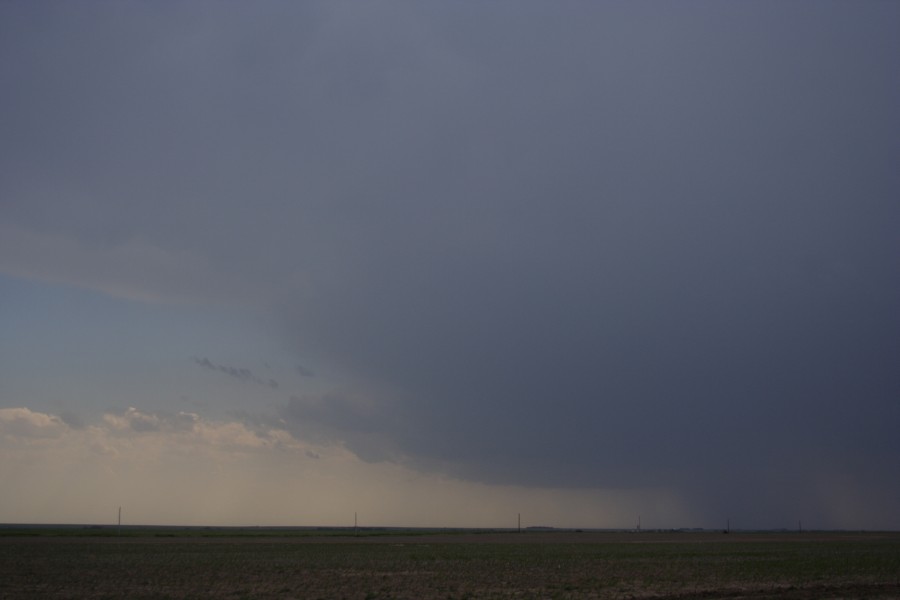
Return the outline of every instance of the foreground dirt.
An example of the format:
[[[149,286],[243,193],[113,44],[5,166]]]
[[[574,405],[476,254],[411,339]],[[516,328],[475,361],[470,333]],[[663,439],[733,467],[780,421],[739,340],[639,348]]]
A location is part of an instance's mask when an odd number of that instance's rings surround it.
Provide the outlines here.
[[[610,598],[799,600],[864,598],[880,600],[900,597],[900,534],[769,534],[528,532],[520,533],[314,537],[72,537],[64,536],[0,537],[0,598],[7,600],[42,598],[167,598],[342,598],[353,599],[398,598],[446,599],[467,598]]]

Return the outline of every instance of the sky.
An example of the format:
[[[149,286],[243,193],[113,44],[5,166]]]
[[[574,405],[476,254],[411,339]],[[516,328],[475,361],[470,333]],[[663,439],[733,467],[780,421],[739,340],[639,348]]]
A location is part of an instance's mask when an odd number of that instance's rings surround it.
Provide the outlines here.
[[[108,523],[116,520],[142,524],[317,525],[369,525],[500,527],[530,526],[645,527],[900,529],[900,87],[900,3],[887,1],[481,2],[5,2],[0,9],[0,523]]]

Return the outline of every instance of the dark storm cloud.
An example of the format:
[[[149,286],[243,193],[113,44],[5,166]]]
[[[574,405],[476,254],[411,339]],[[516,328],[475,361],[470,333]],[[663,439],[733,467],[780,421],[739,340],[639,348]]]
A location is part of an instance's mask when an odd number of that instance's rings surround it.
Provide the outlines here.
[[[711,513],[740,511],[762,522],[787,512],[824,510],[821,490],[840,480],[880,498],[900,498],[893,476],[900,451],[892,425],[900,420],[900,277],[896,223],[900,222],[900,82],[896,70],[898,9],[891,3],[548,3],[479,5],[243,4],[137,5],[121,10],[4,6],[0,37],[4,91],[2,167],[3,220],[12,231],[71,241],[72,254],[132,257],[134,244],[167,250],[140,284],[172,292],[188,287],[206,302],[251,302],[277,314],[298,355],[338,367],[354,392],[288,402],[282,415],[298,432],[314,425],[369,459],[404,460],[480,481],[586,487],[672,485]],[[96,270],[72,259],[84,280],[116,283],[133,260]],[[18,270],[40,275],[48,242],[16,255]]]
[[[302,438],[325,442],[340,442],[366,462],[403,461],[403,452],[394,439],[398,430],[405,429],[401,422],[405,419],[402,414],[386,415],[382,407],[374,405],[370,398],[359,398],[343,394],[331,393],[319,396],[291,396],[281,413],[281,418],[292,433]],[[413,422],[407,422],[406,426],[415,426]]]

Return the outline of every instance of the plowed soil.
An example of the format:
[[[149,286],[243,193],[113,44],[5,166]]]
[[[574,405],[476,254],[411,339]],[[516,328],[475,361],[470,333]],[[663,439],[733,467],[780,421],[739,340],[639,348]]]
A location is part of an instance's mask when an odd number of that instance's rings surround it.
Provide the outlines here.
[[[794,533],[777,534],[525,532],[513,533],[353,536],[107,536],[85,537],[65,535],[0,536],[0,598],[12,600],[30,598],[425,598],[666,598],[793,599],[900,598],[900,534]]]

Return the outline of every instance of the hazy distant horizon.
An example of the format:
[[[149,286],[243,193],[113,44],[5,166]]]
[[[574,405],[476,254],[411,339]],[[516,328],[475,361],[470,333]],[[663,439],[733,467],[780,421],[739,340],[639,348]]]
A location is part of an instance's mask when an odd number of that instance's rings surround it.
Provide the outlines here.
[[[455,526],[414,526],[381,524],[377,525],[330,524],[308,525],[271,525],[241,524],[222,525],[142,523],[67,523],[49,523],[0,523],[0,529],[63,529],[67,530],[100,529],[114,531],[118,529],[136,531],[145,530],[175,530],[228,531],[235,530],[264,533],[270,531],[344,532],[349,535],[356,531],[363,532],[393,531],[432,532],[463,532],[538,533],[542,532],[629,533],[791,533],[797,534],[822,533],[899,533],[898,529],[807,529],[779,527],[764,528],[716,527],[709,528],[684,526],[647,528],[625,527],[559,527],[548,525],[477,527]]]

